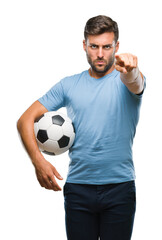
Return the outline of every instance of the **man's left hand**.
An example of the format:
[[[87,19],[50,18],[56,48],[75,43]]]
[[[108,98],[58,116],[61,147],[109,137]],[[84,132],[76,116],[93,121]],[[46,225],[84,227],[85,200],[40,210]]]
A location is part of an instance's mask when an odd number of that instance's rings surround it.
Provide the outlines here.
[[[126,74],[130,72],[135,68],[137,68],[138,64],[138,62],[137,57],[133,55],[128,53],[123,53],[125,54],[119,54],[115,55],[115,69],[120,72]]]

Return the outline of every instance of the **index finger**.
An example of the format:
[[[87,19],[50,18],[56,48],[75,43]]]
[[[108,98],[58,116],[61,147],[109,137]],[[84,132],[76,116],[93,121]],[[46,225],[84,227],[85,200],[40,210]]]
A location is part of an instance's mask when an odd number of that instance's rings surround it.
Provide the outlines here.
[[[116,56],[115,54],[116,62],[119,63],[123,63],[124,61],[123,57],[120,53],[120,56],[118,53]]]
[[[117,65],[121,67],[124,67],[125,64],[124,57],[120,55],[116,55],[115,58],[115,63],[116,67]]]
[[[54,176],[51,176],[50,178],[50,182],[54,190],[58,191],[59,189],[61,191],[62,190],[60,186],[58,185],[57,181],[56,181]]]

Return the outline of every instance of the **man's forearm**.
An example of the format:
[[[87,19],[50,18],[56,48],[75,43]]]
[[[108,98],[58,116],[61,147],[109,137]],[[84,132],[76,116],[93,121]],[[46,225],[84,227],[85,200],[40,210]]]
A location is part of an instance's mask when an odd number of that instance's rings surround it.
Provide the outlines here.
[[[39,149],[37,145],[34,133],[34,124],[33,120],[29,120],[27,121],[24,119],[20,119],[17,124],[17,127],[19,132],[24,146],[31,159],[32,163],[35,165],[39,158],[39,161],[44,158]]]

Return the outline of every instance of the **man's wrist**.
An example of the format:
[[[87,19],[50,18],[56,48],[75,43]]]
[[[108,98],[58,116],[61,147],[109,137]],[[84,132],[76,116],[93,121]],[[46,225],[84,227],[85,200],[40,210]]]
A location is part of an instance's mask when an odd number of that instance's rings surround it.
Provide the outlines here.
[[[41,152],[38,150],[37,152],[36,150],[31,158],[31,160],[34,166],[36,167],[40,162],[45,160],[45,159]]]
[[[135,82],[138,78],[140,73],[138,66],[137,68],[135,68],[131,71],[125,74],[123,73],[120,74],[121,78],[121,79],[124,83],[128,82],[126,83],[131,83]]]
[[[138,94],[142,92],[144,87],[144,80],[138,68],[139,67],[135,68],[130,72],[126,74],[121,74],[121,80],[127,87],[130,91],[136,94]]]

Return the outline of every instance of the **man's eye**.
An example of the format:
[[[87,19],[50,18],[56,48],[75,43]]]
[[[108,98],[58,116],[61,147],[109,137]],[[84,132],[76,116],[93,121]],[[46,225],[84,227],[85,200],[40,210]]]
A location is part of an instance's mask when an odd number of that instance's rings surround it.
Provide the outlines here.
[[[98,47],[95,45],[91,45],[92,50],[93,49],[96,49]]]
[[[104,47],[105,49],[109,49],[113,46],[109,45],[105,45]]]

